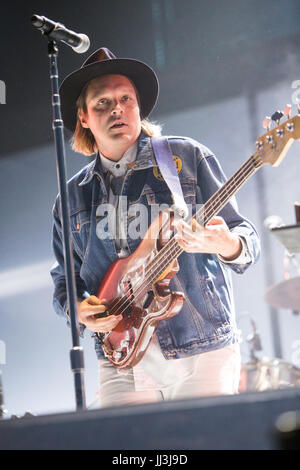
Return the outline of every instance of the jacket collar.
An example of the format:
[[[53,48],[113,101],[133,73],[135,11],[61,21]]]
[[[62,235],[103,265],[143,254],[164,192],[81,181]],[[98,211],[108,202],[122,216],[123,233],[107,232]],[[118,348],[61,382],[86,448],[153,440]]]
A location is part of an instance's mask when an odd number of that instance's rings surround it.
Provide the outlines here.
[[[151,138],[142,131],[138,139],[137,155],[134,163],[133,170],[139,170],[155,166],[155,161],[152,148],[151,142]],[[103,179],[105,173],[102,166],[99,151],[96,157],[90,164],[85,167],[85,176],[79,184],[80,186],[84,185],[90,182],[95,175],[96,175]]]

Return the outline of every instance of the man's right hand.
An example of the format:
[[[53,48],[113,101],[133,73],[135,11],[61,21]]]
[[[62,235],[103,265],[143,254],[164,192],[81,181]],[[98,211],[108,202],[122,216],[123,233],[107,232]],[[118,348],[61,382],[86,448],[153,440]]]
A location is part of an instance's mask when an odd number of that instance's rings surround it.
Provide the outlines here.
[[[93,295],[81,301],[77,301],[78,319],[79,323],[85,325],[89,330],[100,333],[105,333],[114,329],[122,318],[122,315],[114,316],[116,315],[110,315],[106,317],[101,318],[97,318],[96,315],[106,312],[106,304],[105,306],[106,299],[100,299]]]

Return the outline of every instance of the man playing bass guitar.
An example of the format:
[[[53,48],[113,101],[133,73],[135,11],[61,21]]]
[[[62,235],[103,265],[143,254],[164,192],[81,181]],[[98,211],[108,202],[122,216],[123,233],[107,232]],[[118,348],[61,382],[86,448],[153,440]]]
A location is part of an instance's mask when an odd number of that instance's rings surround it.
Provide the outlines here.
[[[122,355],[132,340],[128,332],[128,342],[122,338],[120,350],[110,351],[114,339],[130,322],[129,305],[138,299],[138,290],[133,294],[135,284],[141,289],[151,267],[157,262],[150,252],[146,263],[137,263],[138,255],[149,246],[143,239],[152,222],[153,206],[172,206],[172,195],[161,173],[154,155],[151,138],[160,134],[160,128],[147,119],[156,102],[158,94],[158,82],[154,71],[144,63],[131,59],[117,58],[105,47],[94,52],[80,68],[65,78],[60,89],[63,122],[73,132],[72,145],[74,150],[85,155],[95,155],[95,159],[68,181],[74,264],[78,299],[78,318],[81,330],[88,329],[94,338],[99,367],[99,391],[101,406],[124,405],[172,399],[237,393],[240,374],[239,332],[236,325],[231,275],[232,271],[241,274],[258,259],[260,248],[258,235],[253,225],[240,215],[234,197],[223,205],[217,215],[211,215],[203,225],[199,220],[173,219],[174,238],[171,245],[176,248],[176,259],[165,258],[165,272],[151,278],[153,286],[146,300],[134,307],[135,322],[138,326],[151,307],[153,316],[159,292],[163,293],[167,283],[170,292],[181,292],[173,298],[175,311],[157,322],[148,335],[143,329],[143,338],[148,337],[147,345],[130,367],[118,367],[118,359],[122,365]],[[168,139],[185,201],[193,213],[210,199],[227,181],[215,156],[207,147],[190,138],[171,136]],[[53,247],[57,262],[51,272],[55,287],[54,306],[57,313],[68,318],[68,312],[60,211],[58,195],[53,210]],[[111,268],[117,260],[127,264],[116,293],[122,292],[114,304],[100,293],[110,291],[117,269]],[[104,281],[106,290],[98,289]],[[128,293],[124,303],[121,295]]]

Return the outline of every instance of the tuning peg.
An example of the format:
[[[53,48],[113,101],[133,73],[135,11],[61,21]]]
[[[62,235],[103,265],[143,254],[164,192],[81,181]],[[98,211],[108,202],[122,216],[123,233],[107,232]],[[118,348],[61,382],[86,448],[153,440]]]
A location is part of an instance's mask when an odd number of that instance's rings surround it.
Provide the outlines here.
[[[267,116],[266,116],[263,121],[262,125],[264,129],[268,130],[270,129],[271,117]]]
[[[287,116],[287,119],[291,118],[290,117],[291,110],[292,106],[289,104],[288,103],[285,107],[285,108],[283,112],[284,115]]]
[[[276,112],[272,114],[271,119],[276,122],[277,126],[279,123],[281,118],[283,117],[284,113],[278,110]]]

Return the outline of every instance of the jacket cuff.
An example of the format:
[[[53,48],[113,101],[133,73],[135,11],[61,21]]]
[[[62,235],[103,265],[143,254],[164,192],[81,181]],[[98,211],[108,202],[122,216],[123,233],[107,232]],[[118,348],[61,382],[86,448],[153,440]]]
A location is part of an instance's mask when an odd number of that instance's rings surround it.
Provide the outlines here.
[[[242,249],[240,254],[234,259],[230,260],[224,259],[221,255],[217,254],[218,259],[223,263],[228,264],[245,264],[252,263],[253,261],[247,242],[246,238],[239,236],[240,239],[242,244]]]

